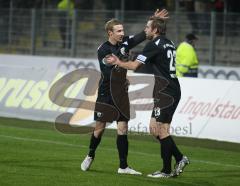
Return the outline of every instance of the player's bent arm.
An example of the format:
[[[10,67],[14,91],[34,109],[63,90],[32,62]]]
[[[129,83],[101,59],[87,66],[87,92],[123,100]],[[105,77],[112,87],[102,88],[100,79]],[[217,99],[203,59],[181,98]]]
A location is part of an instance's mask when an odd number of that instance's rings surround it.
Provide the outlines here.
[[[118,61],[116,64],[120,67],[130,70],[136,70],[142,63],[137,60],[133,61],[123,62],[119,60]]]
[[[102,63],[107,66],[112,66],[114,65],[109,63],[108,64],[107,59],[110,55],[107,55],[102,59]]]

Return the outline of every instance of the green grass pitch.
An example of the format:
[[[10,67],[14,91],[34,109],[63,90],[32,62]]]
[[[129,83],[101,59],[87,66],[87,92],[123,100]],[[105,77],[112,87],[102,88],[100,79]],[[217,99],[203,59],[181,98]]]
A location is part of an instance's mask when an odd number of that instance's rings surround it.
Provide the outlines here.
[[[118,156],[116,148],[115,135],[116,132],[112,130],[106,130],[102,141],[97,151],[96,157],[90,171],[84,172],[80,171],[80,165],[88,150],[90,134],[73,135],[60,133],[54,129],[54,124],[45,122],[39,122],[15,119],[0,118],[0,186],[22,185],[26,186],[31,185],[58,185],[107,186],[129,186],[133,185],[140,186],[156,185],[167,186],[190,186],[194,185],[205,186],[221,186],[240,185],[240,144],[187,138],[175,138],[180,148],[190,159],[191,163],[178,178],[162,179],[147,178],[146,175],[160,169],[161,165],[161,161],[159,153],[159,144],[150,136],[129,134],[129,140],[130,146],[128,164],[137,170],[144,172],[142,176],[120,175],[116,173],[118,166]]]

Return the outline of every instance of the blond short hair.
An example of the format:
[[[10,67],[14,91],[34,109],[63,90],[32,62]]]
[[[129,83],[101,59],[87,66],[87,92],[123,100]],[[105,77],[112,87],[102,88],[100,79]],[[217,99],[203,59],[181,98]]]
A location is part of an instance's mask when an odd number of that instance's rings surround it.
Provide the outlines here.
[[[105,25],[105,30],[106,32],[111,31],[113,31],[113,27],[116,25],[123,25],[122,22],[116,19],[112,19],[108,21],[107,21]]]

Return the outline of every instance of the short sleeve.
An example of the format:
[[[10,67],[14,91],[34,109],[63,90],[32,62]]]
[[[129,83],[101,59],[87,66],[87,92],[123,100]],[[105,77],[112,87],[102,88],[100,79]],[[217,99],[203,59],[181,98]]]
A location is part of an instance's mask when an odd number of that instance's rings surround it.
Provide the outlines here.
[[[107,55],[112,54],[111,50],[106,47],[104,47],[103,45],[98,48],[98,53],[97,51],[98,55],[98,58],[99,62],[103,64],[108,66],[104,61],[104,59]]]

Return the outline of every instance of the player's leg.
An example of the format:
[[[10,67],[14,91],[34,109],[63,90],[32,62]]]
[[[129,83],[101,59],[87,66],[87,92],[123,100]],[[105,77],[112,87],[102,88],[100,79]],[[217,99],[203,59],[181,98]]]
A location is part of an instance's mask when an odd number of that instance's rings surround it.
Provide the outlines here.
[[[187,156],[184,156],[180,150],[178,148],[173,138],[170,136],[171,143],[172,149],[172,153],[176,161],[176,163],[174,169],[172,173],[173,176],[178,176],[181,172],[182,174],[183,170],[190,162]]]
[[[182,159],[183,156],[179,149],[177,147],[173,139],[170,134],[169,129],[170,131],[170,125],[169,123],[165,123],[157,122],[158,128],[159,128],[158,133],[159,139],[161,144],[163,143],[164,145],[164,141],[167,141],[167,143],[170,148],[169,147],[170,152],[175,158],[177,163],[178,162]]]
[[[161,171],[162,172],[168,174],[172,173],[171,172],[171,169],[172,153],[170,136],[169,131],[169,124],[167,123],[156,122],[156,124],[158,127],[158,136],[161,146],[161,157],[163,161],[163,167]]]
[[[96,125],[93,132],[91,136],[90,142],[88,155],[86,156],[81,165],[81,169],[84,171],[87,171],[90,167],[93,161],[95,156],[95,152],[97,148],[101,141],[101,138],[106,126],[106,122],[96,121]]]
[[[127,174],[140,175],[143,174],[129,167],[128,166],[127,160],[128,152],[128,139],[127,135],[128,129],[128,125],[127,121],[118,121],[117,124],[117,138],[116,142],[119,155],[119,159],[120,163],[118,171],[119,174]]]
[[[151,175],[148,176],[153,177],[166,177],[177,176],[182,172],[185,167],[185,166],[189,164],[189,162],[188,158],[181,153],[174,141],[169,132],[170,127],[170,123],[163,123],[156,120],[163,120],[159,118],[152,118],[150,122],[150,130],[151,134],[155,136],[159,141],[161,145],[161,157],[163,160],[163,167],[161,171],[156,172]],[[176,164],[172,174],[170,174],[171,170],[171,158],[172,154],[174,156],[176,160]],[[162,119],[163,117],[164,116],[166,112],[162,112]],[[170,121],[169,119],[166,120]],[[169,112],[169,111],[170,110],[166,111]],[[165,174],[160,174],[163,173]]]
[[[96,121],[96,125],[92,134],[89,147],[89,151],[88,155],[93,158],[95,157],[95,152],[101,140],[101,138],[104,132],[106,126],[106,122]]]
[[[161,171],[158,171],[152,174],[147,175],[150,177],[159,178],[166,177],[166,178],[171,176],[171,156],[172,158],[171,146],[169,138],[170,134],[169,133],[169,124],[165,123],[162,123],[157,121],[156,118],[151,118],[150,123],[150,133],[157,138],[161,145],[160,148],[161,153],[161,157],[163,161],[163,167]]]
[[[126,169],[124,168],[128,167],[127,161],[128,151],[128,139],[127,134],[128,130],[128,126],[127,122],[123,121],[119,121],[117,124],[117,139],[116,141],[117,147],[119,154],[120,163],[119,167],[123,169]]]
[[[174,140],[170,135],[169,138],[171,142],[172,154],[174,157],[176,161],[176,163],[174,169],[172,173],[173,176],[177,176],[181,173],[182,173],[184,168],[190,163],[189,159],[185,156],[184,156],[177,146]],[[167,120],[168,120],[169,123],[171,123],[173,116],[180,100],[180,92],[179,95],[175,96],[174,98],[174,102],[172,106],[168,109],[169,116]]]

